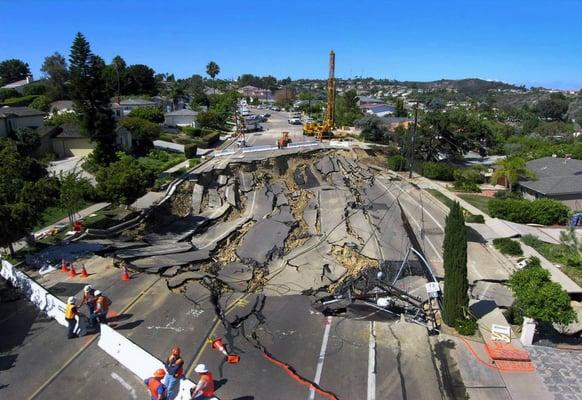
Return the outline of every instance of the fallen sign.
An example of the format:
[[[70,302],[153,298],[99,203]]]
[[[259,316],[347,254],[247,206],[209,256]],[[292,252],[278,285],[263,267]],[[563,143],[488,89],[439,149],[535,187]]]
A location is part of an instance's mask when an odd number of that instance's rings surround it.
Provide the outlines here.
[[[491,340],[498,341],[502,341],[508,343],[512,342],[511,341],[511,330],[509,326],[498,325],[496,324],[492,324],[491,333]]]

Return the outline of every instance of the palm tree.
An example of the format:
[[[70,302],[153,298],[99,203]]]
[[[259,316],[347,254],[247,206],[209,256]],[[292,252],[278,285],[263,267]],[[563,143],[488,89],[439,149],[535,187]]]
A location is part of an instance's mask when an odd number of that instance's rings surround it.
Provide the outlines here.
[[[499,179],[504,178],[509,188],[510,193],[514,186],[520,178],[526,177],[524,178],[536,179],[535,173],[527,168],[525,161],[523,158],[515,156],[510,156],[502,160],[501,160],[496,163],[497,167],[494,172],[491,178],[491,184],[496,185]]]
[[[207,65],[206,67],[206,71],[208,75],[212,78],[213,82],[213,89],[215,95],[215,87],[214,80],[216,76],[220,73],[220,66],[213,61],[210,61]]]

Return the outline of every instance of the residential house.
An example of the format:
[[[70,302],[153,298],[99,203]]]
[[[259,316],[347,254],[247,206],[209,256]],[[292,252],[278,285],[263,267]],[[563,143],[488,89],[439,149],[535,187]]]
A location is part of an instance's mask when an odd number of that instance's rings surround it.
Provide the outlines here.
[[[175,127],[196,127],[196,117],[198,113],[196,111],[185,109],[176,111],[168,112],[164,114],[165,119],[164,124],[168,126]]]
[[[45,113],[28,107],[2,107],[0,110],[0,137],[5,137],[9,135],[19,128],[31,128],[35,129],[44,125],[44,119]]]
[[[519,181],[519,189],[523,194],[525,198],[532,199],[544,197],[552,198],[558,200],[567,205],[573,210],[582,210],[582,160],[566,158],[550,157],[539,158],[526,163],[527,168],[535,173],[537,178],[536,180],[527,180]]]
[[[60,158],[71,157],[83,157],[88,155],[93,151],[95,144],[91,142],[88,136],[82,132],[79,125],[69,123],[54,127],[48,131],[48,135],[51,139],[53,152]]]
[[[248,85],[239,89],[238,92],[241,93],[244,98],[248,97],[252,99],[267,100],[272,100],[272,92],[268,89],[264,89]]]
[[[395,107],[385,104],[380,104],[372,106],[365,111],[367,112],[365,113],[374,115],[378,117],[383,117],[393,115],[395,111]]]
[[[33,80],[32,75],[28,75],[25,79],[18,81],[10,83],[1,87],[3,89],[12,89],[17,91],[18,93],[23,94],[24,92],[24,87],[33,82]]]
[[[83,157],[89,155],[95,147],[95,143],[90,140],[89,136],[82,131],[79,125],[67,123],[57,126],[46,126],[38,130],[41,141],[41,145],[38,151],[43,153],[52,152],[56,154],[58,158],[75,157]],[[116,135],[116,142],[122,149],[131,150],[133,145],[131,132],[123,127],[118,127],[113,134]]]
[[[158,105],[156,102],[148,100],[136,98],[126,99],[122,100],[118,103],[115,102],[110,105],[117,119],[125,117],[133,110],[137,108],[144,107],[155,107]]]

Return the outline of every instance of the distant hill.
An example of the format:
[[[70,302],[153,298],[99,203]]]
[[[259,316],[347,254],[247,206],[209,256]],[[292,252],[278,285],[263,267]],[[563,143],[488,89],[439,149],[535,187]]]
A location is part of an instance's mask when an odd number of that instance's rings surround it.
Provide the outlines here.
[[[451,89],[471,97],[479,97],[487,95],[492,90],[511,90],[526,91],[525,87],[497,81],[492,81],[475,78],[467,78],[469,79],[449,80],[444,79],[436,81],[424,82],[410,82],[412,81],[399,82],[400,84],[412,87],[431,89],[439,90],[440,89]]]

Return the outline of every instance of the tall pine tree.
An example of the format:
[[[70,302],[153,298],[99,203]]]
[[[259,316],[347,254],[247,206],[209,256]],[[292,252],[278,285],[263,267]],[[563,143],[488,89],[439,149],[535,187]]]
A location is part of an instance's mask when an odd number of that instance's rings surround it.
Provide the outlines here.
[[[458,320],[464,318],[463,309],[467,308],[469,302],[468,291],[467,268],[467,245],[466,230],[462,210],[458,202],[454,202],[446,219],[445,236],[443,246],[443,252],[445,275],[444,292],[443,319],[446,324],[450,326],[455,326]]]
[[[94,155],[97,162],[102,165],[107,165],[116,159],[115,153],[116,147],[115,121],[110,106],[110,100],[104,78],[105,63],[102,59],[92,53],[88,42],[81,33],[77,33],[71,49],[69,60],[70,68],[71,95],[76,111],[80,114],[82,128],[96,144]]]

